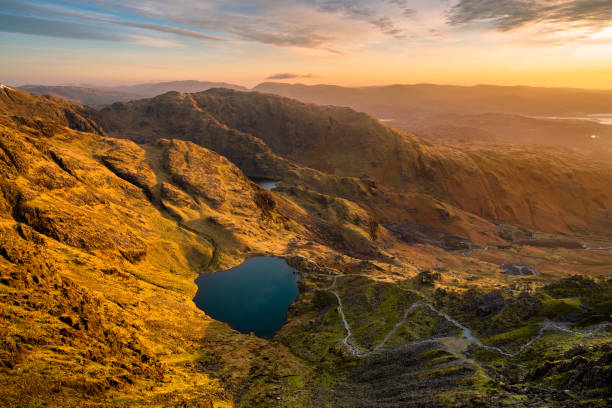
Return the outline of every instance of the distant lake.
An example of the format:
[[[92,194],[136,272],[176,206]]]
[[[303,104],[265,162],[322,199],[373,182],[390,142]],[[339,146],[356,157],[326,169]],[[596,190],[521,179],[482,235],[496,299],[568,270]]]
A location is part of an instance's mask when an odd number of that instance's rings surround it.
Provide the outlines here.
[[[290,267],[284,259],[271,257],[254,257],[246,260],[240,265],[229,270],[210,274],[202,274],[195,280],[198,290],[194,299],[195,304],[213,318],[227,323],[233,328],[244,333],[254,332],[259,337],[270,337],[280,329],[286,321],[286,315],[289,305],[298,297],[298,275],[295,269]]]
[[[586,120],[596,122],[600,124],[607,125],[612,125],[612,114],[591,114],[583,116],[569,116],[565,117],[551,116],[539,116],[534,118],[548,119],[563,120]]]
[[[589,115],[588,117],[592,120],[596,121],[602,124],[611,125],[612,125],[612,114],[599,114],[597,115]]]
[[[263,178],[251,178],[251,180],[262,187],[267,190],[271,190],[275,187],[278,182],[278,180],[267,179]]]

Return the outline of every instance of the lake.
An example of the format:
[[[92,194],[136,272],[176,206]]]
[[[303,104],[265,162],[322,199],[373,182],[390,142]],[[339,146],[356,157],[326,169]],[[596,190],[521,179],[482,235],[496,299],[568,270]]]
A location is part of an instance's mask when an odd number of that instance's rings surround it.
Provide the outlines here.
[[[278,180],[267,179],[263,178],[251,178],[251,180],[262,187],[267,190],[271,190],[275,187],[278,182]]]
[[[202,274],[195,281],[198,287],[194,301],[197,306],[213,318],[227,323],[233,328],[244,333],[252,332],[259,337],[269,338],[281,328],[286,321],[286,315],[289,305],[298,297],[298,275],[295,269],[290,267],[284,259],[271,257],[254,257],[246,260],[240,265],[229,270],[210,274]]]
[[[612,125],[612,114],[588,114],[590,115],[578,116],[535,116],[534,118],[546,119],[565,120],[583,120],[592,121],[600,124],[607,125]]]

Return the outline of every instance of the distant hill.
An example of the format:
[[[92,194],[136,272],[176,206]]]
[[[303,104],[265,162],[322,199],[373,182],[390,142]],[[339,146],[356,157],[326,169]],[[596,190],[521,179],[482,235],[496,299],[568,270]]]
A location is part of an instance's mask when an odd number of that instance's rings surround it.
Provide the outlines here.
[[[183,80],[181,81],[164,82],[154,83],[148,83],[133,85],[113,87],[111,89],[117,92],[135,94],[145,97],[153,97],[171,91],[190,93],[199,92],[214,88],[223,88],[247,91],[247,87],[221,82],[214,82],[191,80]]]
[[[25,85],[18,88],[33,94],[42,95],[50,95],[66,99],[81,104],[96,108],[101,108],[116,102],[123,102],[156,96],[170,91],[185,92],[190,93],[203,91],[213,88],[220,87],[239,90],[247,90],[247,88],[241,86],[220,82],[211,82],[191,80],[164,82],[111,87],[92,87],[70,86]]]
[[[592,113],[612,113],[612,91],[604,91],[564,88],[544,88],[521,86],[496,86],[492,85],[458,86],[425,84],[360,87],[353,88],[330,85],[308,85],[265,82],[252,89],[259,92],[276,94],[312,103],[327,105],[346,106],[375,115],[380,118],[399,119],[421,115],[495,113],[507,113],[527,115],[554,115],[561,116],[582,115]]]
[[[396,85],[376,87],[349,88],[330,85],[312,85],[273,83],[263,83],[254,88],[256,91],[275,94],[315,104],[346,106],[371,114],[386,123],[428,139],[456,143],[480,143],[485,142],[556,146],[570,149],[596,159],[612,162],[612,125],[598,122],[596,114],[608,114],[607,119],[612,118],[612,91],[599,91],[557,88],[540,88],[521,86],[506,87],[485,85],[471,86],[453,86],[422,84],[418,85]]]
[[[126,101],[143,98],[142,95],[101,88],[91,88],[75,86],[55,86],[33,85],[26,85],[19,88],[30,93],[40,95],[50,95],[93,107],[101,107],[119,101]]]
[[[561,118],[530,117],[512,114],[483,113],[472,115],[462,115],[456,114],[442,115],[404,122],[391,122],[390,124],[409,130],[425,138],[432,140],[464,144],[505,143],[528,145],[555,146],[566,148],[595,159],[612,162],[612,125],[597,122],[593,120],[586,120],[592,117],[576,118]]]

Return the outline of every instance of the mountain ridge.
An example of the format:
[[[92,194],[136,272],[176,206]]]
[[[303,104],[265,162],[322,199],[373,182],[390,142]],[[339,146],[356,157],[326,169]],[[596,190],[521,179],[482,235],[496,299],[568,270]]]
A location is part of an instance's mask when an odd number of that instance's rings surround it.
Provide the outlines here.
[[[581,219],[576,226],[594,228],[603,233],[609,228],[600,221],[605,211],[606,191],[612,191],[608,174],[609,164],[593,163],[573,153],[514,146],[505,153],[485,146],[465,148],[432,144],[418,137],[388,126],[365,114],[346,108],[312,105],[272,95],[220,89],[214,89],[197,94],[168,93],[151,99],[110,106],[100,112],[102,126],[116,136],[133,138],[141,142],[161,134],[173,134],[212,147],[207,123],[216,123],[249,135],[261,141],[275,154],[306,167],[340,177],[361,174],[394,191],[422,192],[428,189],[438,198],[469,212],[493,220],[511,222],[551,231],[570,233],[569,225]],[[570,190],[553,187],[567,182],[568,177],[580,190],[594,179],[603,183],[601,187],[590,187],[582,192],[595,195],[603,207],[580,204],[581,198]],[[581,166],[581,173],[565,173],[564,167],[571,162]],[[519,182],[511,170],[517,166],[531,170],[520,174],[523,179]],[[229,145],[219,153],[231,157],[234,146]],[[186,128],[183,123],[199,123],[194,121],[204,120],[202,125]],[[183,115],[177,124],[165,118]],[[513,192],[529,189],[514,199]],[[555,214],[553,218],[546,215],[547,210]],[[546,179],[554,174],[554,179],[549,183]],[[548,168],[543,171],[543,158]],[[554,208],[560,201],[565,205]],[[550,193],[556,198],[544,197]],[[278,174],[268,174],[269,179]]]
[[[160,82],[145,83],[132,85],[95,87],[89,86],[62,86],[28,85],[19,86],[18,88],[28,92],[40,95],[50,95],[70,100],[74,102],[96,108],[100,108],[116,102],[122,102],[156,96],[170,91],[185,92],[196,92],[218,87],[224,87],[230,89],[247,90],[247,88],[237,85],[221,82],[217,82],[190,80],[184,80],[180,81]]]

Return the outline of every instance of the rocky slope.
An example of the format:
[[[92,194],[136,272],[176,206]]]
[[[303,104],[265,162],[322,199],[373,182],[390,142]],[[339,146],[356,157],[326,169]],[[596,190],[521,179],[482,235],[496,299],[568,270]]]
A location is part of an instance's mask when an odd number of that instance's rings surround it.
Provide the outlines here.
[[[0,112],[4,115],[11,115],[20,118],[21,121],[35,127],[42,133],[51,133],[53,130],[48,128],[58,124],[62,126],[67,126],[72,129],[100,134],[104,133],[93,119],[98,115],[95,110],[51,96],[47,97],[40,97],[32,95],[27,92],[0,85]]]
[[[564,237],[489,222],[425,191],[403,192],[374,173],[365,177],[314,170],[282,148],[282,131],[272,126],[267,137],[264,125],[229,123],[231,116],[211,113],[213,107],[229,109],[238,102],[224,103],[227,91],[212,91],[198,103],[198,95],[167,94],[167,104],[156,108],[143,101],[145,115],[124,117],[111,125],[83,107],[53,98],[37,97],[3,87],[0,110],[0,406],[46,406],[315,407],[390,406],[604,406],[610,394],[610,308],[612,251],[610,239],[598,234]],[[264,254],[282,257],[301,272],[300,295],[289,311],[288,322],[272,340],[240,334],[198,310],[193,303],[195,276],[238,265],[245,257]],[[424,158],[433,147],[351,111],[340,113],[329,107],[329,115],[339,121],[333,135],[369,139],[360,133],[359,120],[374,130],[383,128],[390,138],[407,139]],[[268,193],[249,180],[230,159],[188,140],[186,135],[227,150],[247,173],[280,177],[279,187]],[[298,102],[285,102],[297,111],[265,117],[265,96],[255,95],[258,113],[251,116],[244,105],[246,119],[264,118],[282,128],[301,115]],[[313,122],[322,108],[306,106],[302,126],[320,139]],[[134,132],[115,139],[101,134],[100,124],[116,137],[121,125]],[[494,241],[494,245],[477,247],[464,236]],[[481,159],[491,160],[488,152],[465,153]],[[526,159],[502,158],[516,167]],[[289,142],[297,143],[294,133],[286,132]],[[583,174],[584,179],[598,173],[596,168]],[[358,123],[349,127],[343,115]],[[136,120],[145,121],[140,132]]]
[[[198,143],[228,157],[250,176],[281,178],[286,172],[279,157],[330,175],[371,179],[385,192],[405,194],[424,193],[459,209],[493,221],[511,223],[550,232],[569,233],[573,230],[591,230],[600,233],[612,233],[609,216],[612,199],[612,167],[568,152],[515,146],[495,147],[455,147],[430,144],[415,136],[387,126],[366,115],[347,108],[322,107],[275,96],[218,89],[192,94],[169,93],[152,99],[114,105],[100,112],[102,125],[111,135],[144,142],[160,136],[180,138]],[[255,161],[267,163],[269,169],[258,168],[252,162],[244,163],[246,157],[253,159],[252,150],[256,151]]]
[[[53,401],[60,406],[82,405],[83,395],[114,406],[156,405],[161,406],[227,406],[246,392],[243,385],[255,363],[270,353],[282,352],[282,347],[234,331],[207,318],[190,300],[195,292],[193,280],[197,272],[232,266],[252,252],[282,251],[297,234],[321,240],[300,209],[278,198],[278,207],[263,220],[262,210],[255,205],[252,197],[262,191],[225,158],[189,142],[164,140],[142,147],[132,143],[68,129],[63,115],[71,105],[45,98],[19,99],[21,92],[4,96],[12,101],[10,115],[0,115],[0,240],[2,363],[0,403],[4,406],[36,406]],[[239,367],[223,363],[223,368],[205,368],[197,361],[208,351],[222,354],[221,362],[239,352]],[[274,375],[309,371],[296,358],[285,358]],[[225,344],[231,344],[232,351],[221,353]],[[263,392],[266,385],[251,390],[255,393]],[[17,112],[36,116],[20,117]],[[54,106],[57,116],[49,114]]]

